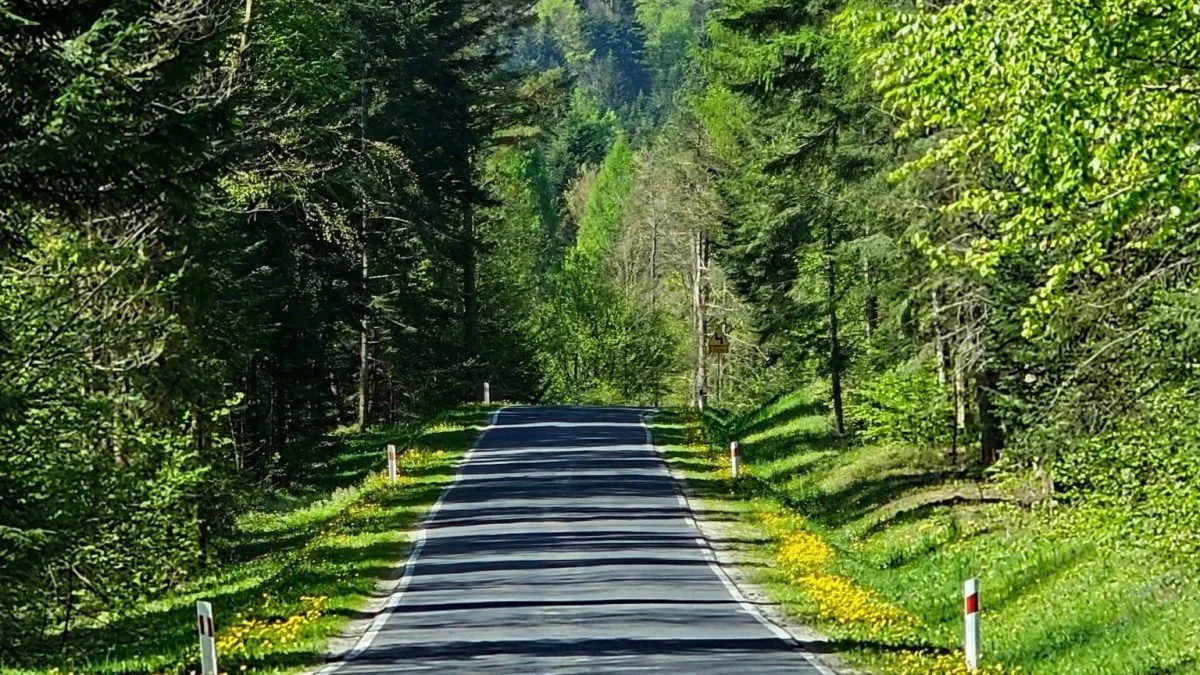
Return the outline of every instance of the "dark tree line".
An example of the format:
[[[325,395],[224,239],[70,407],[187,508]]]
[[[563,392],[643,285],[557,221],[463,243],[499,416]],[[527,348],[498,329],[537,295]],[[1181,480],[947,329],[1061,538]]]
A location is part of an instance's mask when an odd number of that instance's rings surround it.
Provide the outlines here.
[[[94,615],[101,602],[118,609],[171,586],[221,557],[220,537],[237,513],[302,469],[307,449],[337,426],[392,423],[475,396],[483,377],[497,374],[479,344],[482,325],[504,327],[503,306],[488,302],[474,269],[493,254],[475,233],[474,212],[487,202],[476,164],[500,131],[526,118],[529,104],[505,63],[506,39],[528,16],[528,2],[352,1],[8,2],[0,13],[0,422],[0,652],[20,653]]]

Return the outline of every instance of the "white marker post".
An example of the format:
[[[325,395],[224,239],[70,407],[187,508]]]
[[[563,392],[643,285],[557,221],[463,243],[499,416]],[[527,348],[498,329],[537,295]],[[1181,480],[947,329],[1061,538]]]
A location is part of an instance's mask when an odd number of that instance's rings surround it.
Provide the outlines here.
[[[215,643],[215,625],[212,606],[209,602],[197,601],[198,628],[201,658],[201,675],[217,675],[217,659]]]
[[[976,671],[979,666],[980,655],[979,592],[979,580],[975,578],[966,581],[964,585],[965,620],[965,654],[966,664],[969,671]]]
[[[388,472],[389,482],[393,485],[397,483],[397,451],[395,445],[387,445],[388,465]]]
[[[740,477],[740,442],[734,439],[730,444],[731,470],[732,476],[735,480]]]
[[[491,401],[490,386],[490,382],[485,382],[483,392],[483,403],[486,405],[490,405]]]

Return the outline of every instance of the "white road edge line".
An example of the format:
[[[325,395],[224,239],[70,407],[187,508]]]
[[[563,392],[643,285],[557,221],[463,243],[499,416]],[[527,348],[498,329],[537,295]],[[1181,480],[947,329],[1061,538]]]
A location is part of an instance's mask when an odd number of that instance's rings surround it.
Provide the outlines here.
[[[669,475],[675,483],[677,490],[677,497],[687,509],[693,526],[701,535],[696,541],[709,567],[722,583],[732,598],[738,603],[742,610],[754,618],[774,635],[795,648],[806,661],[823,675],[838,675],[822,663],[816,656],[802,648],[800,641],[783,627],[773,622],[765,616],[751,603],[747,600],[717,561],[711,544],[704,535],[696,519],[690,503],[679,481],[671,470],[670,466],[662,456],[654,442],[647,419],[648,414],[642,414],[642,425],[645,435],[647,449],[664,461]]]
[[[497,427],[497,420],[509,407],[504,407],[493,412],[487,425],[480,433],[458,466],[454,478],[443,490],[424,518],[419,529],[414,534],[414,546],[404,565],[404,573],[385,605],[353,648],[341,657],[316,671],[313,675],[331,675],[348,663],[356,659],[369,649],[381,630],[398,607],[403,595],[411,582],[415,566],[427,540],[427,530],[440,509],[447,495],[460,481],[464,475],[466,467],[482,441],[489,431]]]

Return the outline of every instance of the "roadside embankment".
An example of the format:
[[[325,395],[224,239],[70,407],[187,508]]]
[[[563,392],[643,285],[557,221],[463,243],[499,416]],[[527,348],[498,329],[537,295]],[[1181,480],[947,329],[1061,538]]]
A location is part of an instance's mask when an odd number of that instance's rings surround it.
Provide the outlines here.
[[[705,508],[740,514],[741,525],[762,542],[757,558],[766,564],[750,568],[750,577],[797,620],[820,630],[851,665],[877,673],[966,673],[962,655],[962,582],[975,576],[981,580],[983,673],[1081,674],[1200,673],[1200,596],[1193,572],[1160,552],[1120,545],[1120,537],[1099,536],[1106,525],[1097,515],[1072,508],[1031,505],[1016,491],[999,489],[968,464],[951,465],[941,453],[893,445],[847,444],[832,435],[820,404],[801,392],[739,417],[681,411],[657,416],[654,431],[664,453]],[[742,441],[743,476],[732,480],[726,443],[734,437]]]

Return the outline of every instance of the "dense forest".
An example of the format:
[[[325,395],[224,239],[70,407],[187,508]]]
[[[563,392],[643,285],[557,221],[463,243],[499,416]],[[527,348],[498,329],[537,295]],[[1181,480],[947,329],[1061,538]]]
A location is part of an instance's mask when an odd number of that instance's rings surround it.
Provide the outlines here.
[[[158,0],[0,2],[0,656],[43,648],[75,621],[102,621],[222,562],[224,537],[236,517],[294,479],[312,446],[339,429],[401,424],[479,397],[484,382],[504,401],[745,408],[805,387],[819,391],[832,427],[847,441],[899,443],[944,450],[947,463],[995,482],[1021,482],[1033,503],[1088,506],[1132,539],[1182,557],[1200,553],[1200,413],[1194,376],[1200,357],[1200,302],[1194,261],[1200,181],[1200,14],[1191,2],[960,0],[920,4],[899,0]],[[734,342],[728,359],[707,356],[708,338],[719,328]]]

